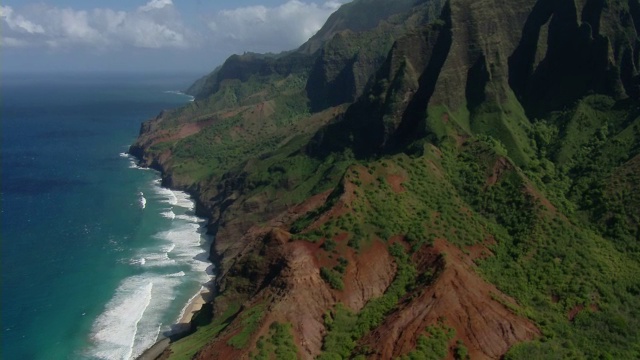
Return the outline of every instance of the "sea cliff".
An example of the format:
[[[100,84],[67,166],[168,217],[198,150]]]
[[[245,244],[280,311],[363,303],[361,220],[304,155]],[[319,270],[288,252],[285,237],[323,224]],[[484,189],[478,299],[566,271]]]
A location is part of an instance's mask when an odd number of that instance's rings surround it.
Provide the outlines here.
[[[269,357],[272,352],[284,358],[467,358],[632,357],[639,354],[638,306],[638,244],[640,233],[637,197],[630,196],[640,151],[640,112],[638,104],[640,3],[636,0],[401,1],[357,0],[340,8],[317,35],[295,51],[276,55],[236,54],[192,88],[197,101],[146,122],[130,151],[145,165],[161,170],[165,185],[188,191],[198,200],[198,212],[210,219],[209,229],[216,238],[211,253],[218,270],[212,322],[201,325],[194,335],[173,343],[163,356],[181,358]]]

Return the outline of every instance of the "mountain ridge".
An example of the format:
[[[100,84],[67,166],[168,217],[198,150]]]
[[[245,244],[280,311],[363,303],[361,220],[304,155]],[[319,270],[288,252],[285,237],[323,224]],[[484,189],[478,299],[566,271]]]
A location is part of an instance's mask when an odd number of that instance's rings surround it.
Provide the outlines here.
[[[296,51],[275,55],[244,54],[232,58],[193,88],[203,88],[194,103],[143,124],[139,139],[129,150],[145,164],[163,170],[163,184],[189,190],[198,200],[198,209],[211,219],[209,229],[217,236],[211,252],[219,270],[212,322],[194,323],[195,333],[171,344],[164,356],[169,358],[250,357],[269,359],[272,352],[286,358],[495,358],[632,357],[640,354],[638,300],[639,240],[638,202],[634,194],[640,139],[638,91],[640,3],[636,0],[517,0],[389,2],[385,0],[360,0],[339,9],[317,35]],[[376,13],[362,28],[340,28],[358,20],[363,10],[378,3],[396,10]]]

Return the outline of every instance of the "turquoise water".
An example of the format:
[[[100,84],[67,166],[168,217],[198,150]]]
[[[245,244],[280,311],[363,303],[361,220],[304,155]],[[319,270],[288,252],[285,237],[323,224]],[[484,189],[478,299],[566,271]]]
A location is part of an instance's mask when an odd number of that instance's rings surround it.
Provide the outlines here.
[[[1,85],[2,167],[1,180],[2,202],[1,244],[2,288],[1,299],[2,359],[127,359],[136,356],[170,328],[177,319],[186,302],[210,279],[211,265],[205,260],[209,240],[202,234],[202,221],[195,217],[192,203],[186,194],[161,189],[156,171],[137,169],[124,153],[137,135],[141,121],[155,116],[160,110],[177,107],[189,101],[188,97],[166,91],[185,88],[193,77],[185,76],[139,76],[110,75],[72,76],[3,76]]]

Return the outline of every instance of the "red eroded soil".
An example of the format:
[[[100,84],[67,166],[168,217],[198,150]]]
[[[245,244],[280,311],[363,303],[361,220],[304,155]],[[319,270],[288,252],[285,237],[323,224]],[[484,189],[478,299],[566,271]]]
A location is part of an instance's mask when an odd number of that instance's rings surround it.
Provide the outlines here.
[[[497,359],[504,355],[513,344],[535,338],[540,334],[538,329],[527,319],[517,316],[494,298],[517,307],[515,302],[503,294],[494,286],[484,281],[475,271],[472,259],[457,248],[443,240],[437,240],[433,248],[428,248],[417,254],[418,266],[431,266],[438,270],[434,281],[417,296],[413,297],[398,310],[387,317],[381,325],[361,341],[361,345],[368,346],[374,353],[368,358],[377,359],[391,359],[408,353],[415,347],[418,337],[424,333],[427,326],[436,324],[439,320],[443,320],[444,324],[456,330],[456,336],[452,343],[459,339],[463,341],[468,350],[471,359]]]
[[[320,250],[318,245],[302,241],[297,241],[284,244],[286,264],[275,285],[282,290],[278,293],[281,297],[276,300],[269,312],[270,320],[265,323],[265,328],[274,320],[292,323],[304,358],[313,358],[320,354],[323,336],[325,335],[324,316],[327,310],[340,301],[355,311],[360,310],[368,300],[383,294],[395,276],[395,263],[382,242],[376,242],[357,257],[352,253],[346,255],[349,262],[343,280],[345,284],[344,291],[332,290],[320,276],[320,265],[317,257]]]
[[[211,120],[196,122],[187,123],[179,127],[177,133],[169,138],[170,141],[183,139],[198,133],[198,132],[214,123],[215,120]]]
[[[256,228],[254,237],[263,237],[265,246],[261,251],[267,263],[276,264],[280,269],[272,280],[252,298],[265,300],[268,308],[259,330],[253,334],[247,350],[239,351],[226,345],[226,341],[237,332],[235,322],[220,339],[206,347],[198,357],[200,359],[221,358],[246,358],[260,336],[267,334],[272,322],[292,323],[295,340],[299,347],[302,358],[311,359],[320,354],[323,338],[326,333],[324,318],[326,311],[341,302],[356,311],[361,309],[367,301],[384,293],[395,276],[395,263],[382,242],[376,242],[356,256],[354,252],[344,251],[343,256],[347,257],[348,263],[343,280],[345,284],[344,291],[333,290],[320,276],[320,266],[335,266],[338,258],[330,259],[331,264],[327,263],[325,251],[320,248],[320,243],[312,243],[304,241],[291,241],[291,234],[280,228],[272,228],[268,234],[262,236]],[[322,196],[304,204],[298,211],[313,207],[323,200]],[[342,243],[347,239],[339,239]],[[337,237],[344,237],[343,233]]]
[[[553,213],[556,214],[558,213],[557,208],[544,196],[531,184],[527,182],[525,189],[526,192],[535,199],[539,201],[543,206]]]
[[[361,309],[367,301],[384,293],[395,275],[395,264],[383,243],[377,242],[357,257],[348,254],[349,263],[344,278],[345,288],[342,292],[331,289],[321,277],[319,271],[320,265],[317,257],[320,250],[319,245],[303,241],[289,241],[289,234],[279,229],[274,229],[271,236],[274,242],[271,249],[267,250],[266,256],[270,258],[281,256],[285,265],[275,280],[255,297],[271,299],[267,314],[260,329],[252,337],[252,344],[262,335],[267,334],[271,322],[291,323],[302,357],[306,359],[311,359],[320,354],[323,338],[326,332],[324,325],[324,316],[327,310],[333,307],[339,301],[356,311]],[[217,358],[230,358],[225,356],[244,357],[246,352],[238,352],[226,345],[226,341],[232,334],[207,347],[198,358],[202,359]]]
[[[384,293],[395,277],[397,267],[393,258],[388,252],[386,245],[379,241],[374,241],[372,245],[355,257],[352,251],[347,258],[349,264],[343,278],[345,286],[344,291],[338,294],[340,301],[349,308],[357,312],[361,310],[369,299],[380,296]]]
[[[187,123],[181,126],[179,130],[177,135],[173,136],[175,137],[170,140],[177,140],[182,139],[197,133],[214,122],[214,120],[209,120],[207,121],[195,122]]]
[[[335,304],[335,297],[331,290],[320,276],[319,269],[314,255],[318,250],[316,245],[302,241],[290,243],[286,247],[286,266],[277,282],[281,288],[280,298],[276,300],[269,312],[271,319],[283,322],[289,322],[293,325],[301,351],[305,354],[305,359],[320,353],[324,331],[324,321],[323,316],[327,308]]]
[[[355,197],[354,193],[355,193],[356,186],[352,183],[348,181],[344,181],[344,191],[335,205],[329,210],[320,216],[314,223],[309,226],[309,229],[314,229],[319,227],[330,220],[333,219],[339,218],[339,217],[351,212],[351,205]]]
[[[401,193],[406,191],[406,190],[402,185],[406,180],[406,178],[400,175],[394,174],[395,175],[391,175],[387,176],[387,181],[390,185],[392,189],[395,193]]]
[[[500,178],[503,173],[509,170],[513,169],[513,165],[505,158],[501,157],[496,160],[494,164],[491,175],[489,177],[486,182],[487,187],[495,185]]]

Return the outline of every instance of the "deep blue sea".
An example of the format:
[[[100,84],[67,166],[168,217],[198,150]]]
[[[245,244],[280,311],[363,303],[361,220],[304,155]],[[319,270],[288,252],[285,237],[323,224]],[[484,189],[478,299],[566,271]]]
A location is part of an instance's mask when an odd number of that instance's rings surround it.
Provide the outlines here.
[[[188,96],[168,92],[185,88],[196,76],[85,74],[81,75],[2,75],[0,99],[1,147],[1,295],[2,359],[133,359],[151,345],[177,321],[185,304],[210,279],[211,265],[206,259],[210,240],[202,234],[202,221],[194,216],[194,205],[186,194],[160,188],[158,172],[138,168],[124,153],[137,136],[141,122],[157,115],[161,110],[180,106],[191,100]]]

